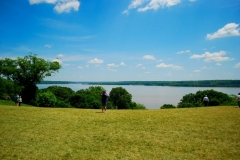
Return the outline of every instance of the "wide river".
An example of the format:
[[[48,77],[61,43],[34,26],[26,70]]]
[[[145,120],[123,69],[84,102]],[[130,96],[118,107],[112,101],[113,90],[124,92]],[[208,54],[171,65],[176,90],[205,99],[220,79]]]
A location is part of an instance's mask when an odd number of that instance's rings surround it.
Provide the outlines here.
[[[213,90],[222,92],[231,95],[229,94],[233,94],[237,95],[240,91],[240,88],[218,87],[180,87],[158,86],[151,86],[129,85],[101,85],[108,93],[110,92],[112,88],[121,87],[125,88],[132,96],[132,100],[137,103],[139,103],[145,105],[147,109],[158,109],[164,104],[172,104],[176,106],[180,101],[184,95],[191,93],[195,93],[200,90],[208,90],[213,89]],[[46,88],[49,86],[58,85],[56,86],[68,87],[75,91],[77,91],[81,89],[86,89],[90,87],[91,86],[95,86],[97,85],[92,85],[72,84],[41,84],[37,85],[39,89]]]

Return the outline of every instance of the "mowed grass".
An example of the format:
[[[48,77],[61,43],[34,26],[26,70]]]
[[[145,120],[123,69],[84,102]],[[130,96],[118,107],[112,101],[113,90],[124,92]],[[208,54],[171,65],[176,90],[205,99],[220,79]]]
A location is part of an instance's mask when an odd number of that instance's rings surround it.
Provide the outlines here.
[[[21,107],[0,105],[0,159],[105,159],[164,159],[168,160],[199,159],[203,160],[212,159],[240,159],[240,109],[236,107],[209,107],[181,109],[155,110],[108,110],[107,113],[101,113],[101,110],[71,109],[50,108],[28,107],[25,106]]]

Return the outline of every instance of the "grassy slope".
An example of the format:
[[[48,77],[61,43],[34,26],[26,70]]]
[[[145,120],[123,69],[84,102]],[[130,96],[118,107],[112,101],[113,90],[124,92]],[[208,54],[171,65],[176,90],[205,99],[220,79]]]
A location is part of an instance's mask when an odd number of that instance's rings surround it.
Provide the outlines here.
[[[0,159],[181,159],[239,159],[240,155],[240,109],[236,107],[214,107],[200,108],[180,109],[158,110],[109,110],[104,114],[99,110],[67,109],[42,108],[34,107],[18,107],[14,106],[0,105]]]

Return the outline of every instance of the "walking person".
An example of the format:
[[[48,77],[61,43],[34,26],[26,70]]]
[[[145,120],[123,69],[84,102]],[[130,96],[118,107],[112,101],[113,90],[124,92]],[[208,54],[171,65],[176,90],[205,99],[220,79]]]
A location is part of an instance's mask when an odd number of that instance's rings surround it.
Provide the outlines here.
[[[206,94],[205,97],[203,99],[204,106],[208,106],[209,100],[209,99]]]
[[[15,99],[15,105],[18,106],[19,106],[19,96],[20,95],[16,94]]]
[[[109,96],[106,91],[103,91],[103,94],[101,95],[102,99],[102,113],[106,112],[106,109],[108,100],[108,96]]]
[[[22,97],[20,95],[19,97],[19,106],[21,106],[22,101]]]
[[[240,107],[240,93],[239,92],[237,98],[239,109]]]

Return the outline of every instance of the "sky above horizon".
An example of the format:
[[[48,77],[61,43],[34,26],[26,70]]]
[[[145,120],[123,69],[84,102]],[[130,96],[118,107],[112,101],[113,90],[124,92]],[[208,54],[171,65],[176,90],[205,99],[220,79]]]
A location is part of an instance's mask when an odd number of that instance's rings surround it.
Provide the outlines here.
[[[240,0],[118,0],[17,0],[2,0],[0,3],[0,58],[11,58],[24,57],[30,53],[37,54],[38,58],[43,58],[50,62],[58,59],[62,66],[58,73],[44,79],[46,80],[69,81],[171,81],[194,80],[215,80],[240,79]]]

